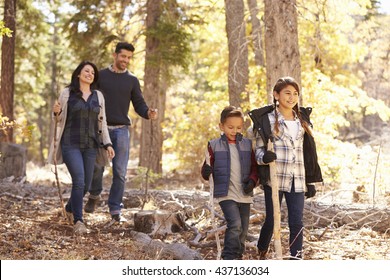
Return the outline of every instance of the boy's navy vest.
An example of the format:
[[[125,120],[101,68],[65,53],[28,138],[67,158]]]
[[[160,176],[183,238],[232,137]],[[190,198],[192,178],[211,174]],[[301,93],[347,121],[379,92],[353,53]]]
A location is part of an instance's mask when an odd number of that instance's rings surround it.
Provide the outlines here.
[[[214,155],[213,176],[214,182],[214,197],[220,197],[227,196],[229,187],[230,178],[231,160],[229,147],[228,140],[225,134],[224,134],[219,138],[209,141],[209,146],[212,150]],[[236,139],[236,144],[239,155],[240,160],[241,172],[241,183],[246,181],[249,179],[251,171],[251,163],[252,143],[251,139],[243,138],[241,134],[237,134]]]

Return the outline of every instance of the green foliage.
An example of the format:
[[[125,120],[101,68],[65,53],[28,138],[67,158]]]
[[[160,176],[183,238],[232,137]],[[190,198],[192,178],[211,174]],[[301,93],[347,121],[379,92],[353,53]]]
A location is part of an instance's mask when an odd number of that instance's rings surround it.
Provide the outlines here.
[[[12,36],[12,32],[9,28],[5,27],[4,22],[2,21],[0,21],[0,34],[1,38],[3,36],[11,37]]]
[[[75,51],[75,55],[81,60],[90,60],[95,62],[99,67],[106,66],[111,60],[111,54],[117,41],[130,41],[136,43],[136,37],[140,37],[143,27],[139,21],[144,20],[144,15],[139,11],[143,6],[130,0],[122,1],[107,1],[91,0],[81,1],[73,0],[68,3],[74,9],[68,12],[68,19],[64,25],[64,31],[67,32],[71,48]]]
[[[336,2],[324,0],[298,0],[299,38],[302,72],[302,90],[304,105],[313,107],[312,117],[320,162],[326,181],[340,182],[344,180],[340,174],[348,169],[349,174],[360,180],[363,173],[353,172],[353,167],[345,165],[345,158],[350,158],[352,162],[360,162],[362,147],[342,141],[345,136],[343,131],[361,126],[365,116],[375,114],[385,123],[389,118],[388,83],[376,83],[377,79],[389,80],[388,57],[389,35],[389,17],[376,14],[376,0],[340,0]],[[19,123],[31,128],[31,141],[29,145],[29,155],[37,159],[41,138],[48,139],[49,115],[52,100],[69,81],[71,72],[81,59],[91,59],[101,68],[111,62],[111,54],[115,43],[119,40],[126,40],[134,43],[136,51],[130,70],[142,79],[144,68],[146,0],[129,1],[102,1],[96,0],[46,1],[19,0],[18,4],[16,48],[15,113]],[[169,86],[167,95],[166,114],[163,121],[164,145],[164,170],[183,170],[197,174],[204,157],[207,141],[219,136],[219,113],[228,103],[228,50],[225,26],[224,1],[203,0],[199,1],[170,1],[163,1],[163,12],[157,27],[148,32],[160,41],[158,62],[164,65],[163,77]],[[241,105],[245,113],[254,108],[266,105],[267,100],[265,68],[255,66],[253,55],[249,54],[249,82],[246,89],[251,101]],[[28,142],[28,137],[19,132],[15,138],[20,142]],[[0,21],[0,31],[3,36],[6,31]],[[263,9],[258,15],[262,19]]]

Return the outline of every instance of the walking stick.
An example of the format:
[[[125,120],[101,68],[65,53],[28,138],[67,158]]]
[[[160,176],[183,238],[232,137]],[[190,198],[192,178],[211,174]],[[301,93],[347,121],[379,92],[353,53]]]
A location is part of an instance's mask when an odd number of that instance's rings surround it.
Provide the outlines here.
[[[62,193],[59,181],[57,167],[57,158],[56,156],[58,148],[56,138],[57,140],[57,131],[58,117],[56,114],[55,118],[54,137],[54,161],[54,171],[58,193],[61,205],[62,211],[62,213],[66,220],[68,220],[69,223],[72,224],[72,222],[68,216],[66,215],[66,211],[64,205],[62,195]]]
[[[377,172],[379,161],[380,156],[381,152],[382,141],[380,141],[376,163],[374,176],[373,185],[373,198],[372,196],[373,202],[373,207],[375,207],[375,192],[376,182]]]
[[[214,196],[213,198],[214,188],[213,176],[211,173],[209,178],[210,192],[210,198],[209,202],[211,211],[211,218],[213,230],[215,231],[215,237],[217,245],[217,260],[220,260],[221,254],[221,247],[220,242],[219,235],[215,221],[214,202]],[[207,164],[211,166],[210,161],[210,155],[208,150],[207,148],[205,154],[206,164]]]
[[[282,258],[282,252],[280,232],[281,232],[280,226],[281,222],[280,204],[279,199],[279,190],[276,172],[276,166],[275,161],[273,161],[269,163],[270,171],[270,177],[272,192],[272,197],[274,217],[274,227],[273,231],[274,235],[274,243],[276,255],[276,259],[281,260]],[[272,142],[269,138],[268,145],[268,150],[274,152],[274,147]]]

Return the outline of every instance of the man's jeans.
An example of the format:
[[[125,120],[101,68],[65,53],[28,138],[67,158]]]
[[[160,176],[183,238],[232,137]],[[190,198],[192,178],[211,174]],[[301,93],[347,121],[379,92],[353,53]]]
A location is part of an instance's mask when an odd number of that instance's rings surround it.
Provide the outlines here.
[[[129,131],[128,126],[124,126],[124,127],[112,129],[109,129],[109,133],[113,146],[115,152],[115,156],[112,161],[113,178],[108,201],[109,210],[112,215],[116,214],[120,214],[121,210],[123,206],[122,201],[125,185],[126,179],[127,167],[129,158],[130,140],[130,135]],[[92,185],[90,191],[90,197],[95,197],[99,196],[102,191],[103,187],[102,183],[103,177],[104,167],[95,164]]]
[[[288,212],[288,221],[290,233],[289,241],[290,251],[291,257],[302,258],[303,232],[303,221],[302,223],[304,204],[304,192],[297,193],[296,194],[294,184],[290,193],[284,192],[279,191],[279,198],[280,204],[284,195],[286,201]],[[257,246],[259,250],[264,251],[268,250],[269,245],[273,234],[274,220],[273,214],[272,191],[271,187],[265,185],[264,190],[266,212],[266,216],[265,221],[262,227]]]
[[[222,254],[222,258],[225,260],[241,259],[245,249],[245,241],[247,234],[249,225],[250,205],[249,203],[239,203],[232,200],[224,200],[219,203],[222,210],[225,218],[227,222],[227,228],[225,233],[224,246]]]
[[[96,148],[81,149],[78,147],[76,147],[61,145],[62,151],[63,159],[71,176],[72,180],[72,187],[71,196],[67,203],[66,208],[66,212],[72,212],[74,217],[74,224],[78,221],[83,221],[83,217],[82,213],[83,207],[83,197],[88,191],[91,185],[94,168],[94,164],[96,159],[97,152]]]

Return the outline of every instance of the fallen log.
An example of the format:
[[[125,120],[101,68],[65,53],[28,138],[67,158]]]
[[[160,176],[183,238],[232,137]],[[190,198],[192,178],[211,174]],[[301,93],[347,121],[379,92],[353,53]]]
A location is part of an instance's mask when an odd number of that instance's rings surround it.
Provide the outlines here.
[[[147,234],[135,231],[131,231],[130,235],[133,241],[139,244],[144,246],[144,250],[151,251],[156,251],[156,259],[163,259],[186,260],[202,260],[201,254],[197,251],[190,248],[184,244],[179,243],[167,244],[162,242],[162,241],[151,239]]]
[[[312,203],[305,205],[304,218],[304,223],[307,228],[309,224],[314,227],[326,227],[335,228],[343,226],[347,226],[353,229],[358,229],[364,227],[369,227],[373,230],[383,233],[390,230],[390,211],[387,209],[383,209],[361,206],[361,207],[349,205],[326,205],[313,202]]]

